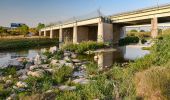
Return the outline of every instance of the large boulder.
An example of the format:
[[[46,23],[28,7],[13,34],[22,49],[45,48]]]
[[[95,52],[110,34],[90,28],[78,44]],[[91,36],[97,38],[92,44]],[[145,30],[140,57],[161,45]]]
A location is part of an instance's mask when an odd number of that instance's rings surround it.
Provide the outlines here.
[[[84,78],[81,78],[73,80],[73,83],[80,84],[88,84],[90,81],[88,79]]]

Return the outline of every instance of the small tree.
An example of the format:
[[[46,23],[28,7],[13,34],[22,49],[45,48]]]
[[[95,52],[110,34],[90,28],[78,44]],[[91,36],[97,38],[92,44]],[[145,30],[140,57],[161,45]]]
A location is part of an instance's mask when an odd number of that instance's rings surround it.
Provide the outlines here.
[[[39,30],[45,27],[45,24],[39,23],[37,27],[37,30]]]
[[[25,37],[29,32],[29,27],[26,25],[21,25],[23,26],[19,27],[20,33],[24,35]]]

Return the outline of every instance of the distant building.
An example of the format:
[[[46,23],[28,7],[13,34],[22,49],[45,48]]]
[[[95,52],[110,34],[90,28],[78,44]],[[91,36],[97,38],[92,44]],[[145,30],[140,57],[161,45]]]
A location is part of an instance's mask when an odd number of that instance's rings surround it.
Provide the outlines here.
[[[23,25],[26,25],[22,23],[11,23],[11,28],[17,28]]]

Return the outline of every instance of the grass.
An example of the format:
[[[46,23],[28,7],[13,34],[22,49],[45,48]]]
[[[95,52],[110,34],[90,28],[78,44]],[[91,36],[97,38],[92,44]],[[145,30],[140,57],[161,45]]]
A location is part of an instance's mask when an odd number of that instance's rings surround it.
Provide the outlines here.
[[[83,42],[79,44],[75,44],[69,43],[63,45],[62,49],[65,50],[76,52],[81,54],[85,52],[86,51],[90,50],[94,50],[98,49],[103,48],[105,47],[104,43],[99,43],[92,41],[85,41],[87,42]]]
[[[33,48],[41,46],[54,45],[56,45],[58,43],[57,39],[42,38],[23,38],[17,39],[19,38],[15,39],[8,39],[4,38],[6,39],[1,39],[0,42],[0,48],[1,52],[3,50],[18,50],[22,49]]]

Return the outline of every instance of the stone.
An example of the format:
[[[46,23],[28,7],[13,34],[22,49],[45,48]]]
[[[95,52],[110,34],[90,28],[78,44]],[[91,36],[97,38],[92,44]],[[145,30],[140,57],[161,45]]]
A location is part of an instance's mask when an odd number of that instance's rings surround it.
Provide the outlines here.
[[[94,61],[98,61],[98,56],[94,56]]]
[[[46,69],[44,68],[48,68],[49,64],[43,64],[38,66],[41,66],[39,67]]]
[[[41,56],[38,54],[37,54],[34,60],[34,64],[37,65],[41,64],[42,62]]]
[[[50,90],[46,91],[44,94],[43,92],[42,99],[45,100],[55,100],[56,96],[56,94],[53,90]]]
[[[72,53],[71,56],[71,58],[75,59],[76,57],[77,59],[77,54]]]
[[[67,52],[64,52],[64,56],[71,56],[71,53]]]
[[[54,72],[54,70],[50,68],[46,69],[44,69],[45,71],[51,74],[55,73]]]
[[[84,78],[81,78],[73,80],[73,83],[80,84],[88,84],[90,81],[88,79]]]
[[[12,80],[6,80],[6,84],[8,85],[12,85],[13,84]]]
[[[16,83],[16,86],[19,88],[27,88],[29,86],[24,82],[20,81]]]
[[[34,77],[38,77],[39,78],[44,76],[44,70],[38,70],[34,72],[30,71],[27,73],[29,75]]]
[[[72,59],[72,62],[75,63],[79,63],[82,62],[78,59]]]
[[[73,68],[74,68],[74,65],[71,63],[65,63],[65,67],[66,66]]]
[[[64,60],[67,62],[71,62],[71,58],[67,56],[63,58],[65,59]]]
[[[83,71],[76,71],[73,73],[73,77],[85,77],[85,72]]]
[[[58,62],[58,60],[52,59],[50,63],[52,65],[56,65]]]
[[[19,80],[25,80],[29,77],[27,75],[23,75],[19,77],[18,76]]]
[[[81,63],[75,63],[76,66],[81,66],[83,64]]]
[[[33,65],[31,66],[30,66],[29,70],[31,70],[38,69],[40,67],[37,65]]]
[[[59,60],[59,62],[60,66],[64,66],[66,62],[65,60]]]
[[[12,94],[8,97],[7,98],[6,100],[17,100],[17,96],[14,92],[14,94]]]
[[[54,47],[50,47],[49,52],[53,53],[52,54],[56,52],[58,49],[55,45]]]
[[[57,87],[60,89],[58,90],[65,91],[71,91],[76,89],[76,86],[71,86],[64,85]]]

